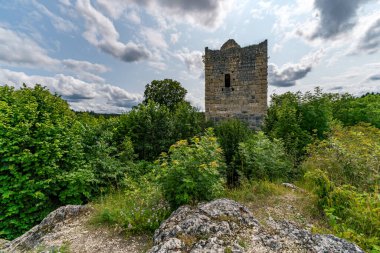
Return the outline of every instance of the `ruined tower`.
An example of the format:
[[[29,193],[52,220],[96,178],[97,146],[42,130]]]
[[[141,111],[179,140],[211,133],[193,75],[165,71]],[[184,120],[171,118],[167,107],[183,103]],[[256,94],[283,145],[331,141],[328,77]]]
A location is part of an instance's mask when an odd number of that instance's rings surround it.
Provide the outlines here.
[[[206,118],[217,122],[223,119],[232,118],[237,118],[247,122],[250,127],[255,129],[259,128],[266,113],[267,107],[267,89],[268,85],[267,80],[267,40],[256,45],[252,45],[241,48],[233,39],[230,39],[224,43],[220,50],[211,50],[206,47],[204,59],[205,65],[205,102]]]

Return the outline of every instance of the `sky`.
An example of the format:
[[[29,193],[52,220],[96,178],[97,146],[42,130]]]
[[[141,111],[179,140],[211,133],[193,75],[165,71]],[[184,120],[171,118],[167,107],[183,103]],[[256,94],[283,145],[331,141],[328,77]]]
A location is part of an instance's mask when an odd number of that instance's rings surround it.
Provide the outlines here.
[[[153,80],[174,79],[180,82],[188,91],[186,99],[199,109],[204,111],[204,66],[202,59],[205,48],[219,49],[225,41],[232,38],[243,47],[268,39],[268,94],[301,91],[312,91],[317,85],[327,92],[348,92],[357,96],[370,92],[380,92],[380,0],[187,0],[12,0],[0,0],[0,84],[21,87],[23,83],[31,87],[37,83],[47,87],[51,92],[56,93],[69,102],[72,109],[82,111],[93,111],[101,113],[117,113],[126,112],[142,101],[145,86]]]

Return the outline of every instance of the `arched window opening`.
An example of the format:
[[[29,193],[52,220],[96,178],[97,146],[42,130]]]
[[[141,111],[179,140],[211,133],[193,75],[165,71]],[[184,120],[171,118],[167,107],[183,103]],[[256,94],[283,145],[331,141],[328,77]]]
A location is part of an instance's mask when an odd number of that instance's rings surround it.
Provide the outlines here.
[[[230,74],[225,74],[225,87],[227,88],[231,87],[231,83]]]

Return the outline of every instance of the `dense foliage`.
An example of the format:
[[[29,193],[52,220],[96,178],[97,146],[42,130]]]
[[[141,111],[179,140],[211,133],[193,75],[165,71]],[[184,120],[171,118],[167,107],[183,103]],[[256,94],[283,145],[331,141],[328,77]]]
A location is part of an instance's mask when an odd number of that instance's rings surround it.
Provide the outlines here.
[[[223,149],[227,165],[227,184],[230,186],[236,186],[239,181],[239,177],[238,168],[240,164],[239,157],[236,155],[238,151],[239,143],[246,141],[253,133],[246,124],[241,121],[237,119],[230,119],[225,121],[220,122],[215,128],[215,132],[222,149]]]
[[[380,94],[367,94],[361,97],[355,97],[349,94],[345,94],[343,95],[337,95],[333,96],[334,101],[333,106],[333,116],[347,126],[357,124],[361,122],[366,122],[371,124],[380,129]]]
[[[325,171],[329,179],[337,185],[341,185],[348,184],[354,186],[361,191],[367,191],[371,192],[379,188],[380,184],[380,129],[371,126],[367,124],[363,124],[344,128],[339,125],[335,126],[328,139],[316,142],[308,147],[308,158],[303,162],[302,166],[305,171],[309,171],[321,169]]]
[[[163,80],[154,80],[149,84],[146,85],[144,93],[144,99],[143,103],[148,103],[149,99],[159,104],[167,107],[173,111],[177,104],[181,102],[185,102],[184,98],[187,93],[186,89],[182,87],[179,82],[171,79],[165,79]]]
[[[271,140],[265,136],[263,132],[258,132],[257,134],[253,135],[247,140],[239,144],[238,155],[240,163],[239,170],[244,177],[250,180],[268,180],[272,181],[281,179],[285,180],[289,177],[291,170],[291,163],[286,154],[281,141],[276,139]]]
[[[296,180],[304,175],[318,199],[319,211],[327,217],[334,233],[357,243],[367,250],[376,250],[379,246],[380,129],[380,94],[370,94],[357,98],[349,95],[325,94],[318,89],[313,93],[288,93],[273,96],[263,128],[264,132],[255,133],[240,121],[235,119],[219,122],[215,127],[215,136],[211,130],[203,131],[209,123],[205,121],[204,115],[183,99],[187,91],[176,81],[165,79],[147,85],[144,102],[123,115],[99,115],[92,113],[73,113],[65,101],[39,85],[18,90],[5,86],[0,88],[0,237],[11,239],[31,228],[56,207],[71,203],[85,203],[96,198],[94,222],[109,224],[129,233],[152,233],[168,215],[171,209],[183,204],[192,204],[217,197],[226,192],[226,187],[237,198],[255,199],[255,195],[275,194],[278,190],[271,181]]]
[[[190,143],[186,140],[181,140],[170,147],[168,154],[163,153],[160,158],[160,162],[162,173],[161,182],[164,196],[173,208],[177,207],[184,204],[194,204],[200,201],[210,200],[220,195],[223,190],[224,185],[224,181],[221,174],[225,168],[225,163],[222,155],[222,151],[217,142],[216,138],[213,134],[212,129],[208,129],[202,137],[193,137]]]
[[[189,138],[201,132],[205,124],[203,116],[193,107],[187,103],[178,103],[171,112],[168,107],[159,104],[151,100],[145,104],[141,104],[134,108],[127,114],[121,115],[120,120],[116,134],[119,136],[119,142],[128,135],[133,144],[133,147],[139,159],[144,160],[152,161],[158,157],[161,152],[166,152],[170,146],[179,140]]]
[[[1,197],[0,204],[0,233],[2,237],[13,238],[37,223],[56,207],[66,204],[79,204],[83,203],[104,189],[117,186],[123,181],[124,174],[133,155],[133,151],[129,138],[125,137],[120,147],[113,146],[114,134],[112,130],[115,124],[114,119],[105,120],[101,117],[97,118],[84,114],[78,116],[70,110],[68,104],[57,95],[53,95],[39,84],[33,88],[22,87],[19,91],[4,85],[0,87],[0,191]]]
[[[301,161],[305,153],[305,147],[312,142],[314,137],[323,138],[330,128],[330,123],[332,119],[332,109],[330,97],[326,94],[323,94],[320,89],[317,88],[314,93],[307,92],[303,94],[299,92],[295,93],[288,92],[284,94],[280,95],[273,94],[271,98],[272,100],[268,111],[263,130],[272,138],[282,139],[288,154],[296,165]]]
[[[334,233],[338,236],[347,239],[356,243],[369,252],[378,252],[380,248],[380,194],[377,192],[360,192],[354,187],[348,184],[337,186],[328,179],[326,172],[319,170],[306,172],[305,178],[312,185],[313,189],[319,198],[319,207],[323,210],[326,215]]]
[[[335,126],[328,139],[314,143],[308,149],[309,156],[302,165],[306,173],[305,177],[312,187],[319,199],[319,206],[326,215],[334,232],[339,236],[354,241],[367,250],[380,250],[380,196],[379,192],[380,178],[380,129],[371,126],[367,124],[362,124],[357,126],[347,127]]]
[[[81,144],[81,124],[75,120],[75,115],[69,108],[68,104],[58,96],[50,94],[49,91],[38,85],[33,89],[25,87],[19,90],[6,86],[0,86],[0,192],[1,196],[0,215],[0,230],[3,237],[10,238],[21,233],[44,217],[50,211],[62,203],[81,203],[91,195],[91,185],[95,179],[95,175],[84,159],[83,148]]]

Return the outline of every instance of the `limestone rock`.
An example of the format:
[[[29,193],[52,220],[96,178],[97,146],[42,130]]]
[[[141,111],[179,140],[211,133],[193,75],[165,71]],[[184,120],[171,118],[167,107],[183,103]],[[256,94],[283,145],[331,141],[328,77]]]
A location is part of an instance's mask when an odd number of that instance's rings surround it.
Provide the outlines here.
[[[55,228],[59,226],[73,218],[88,210],[88,206],[74,205],[68,205],[59,208],[52,212],[45,218],[44,218],[40,224],[34,227],[21,236],[9,242],[4,244],[0,252],[14,252],[32,249],[39,244],[43,236],[49,233]]]
[[[313,234],[305,229],[300,229],[292,223],[287,221],[281,221],[277,222],[272,219],[268,220],[268,227],[262,227],[246,207],[234,201],[226,199],[221,199],[206,203],[200,204],[196,207],[183,206],[176,210],[156,231],[154,235],[154,246],[150,249],[149,253],[162,253],[185,252],[197,253],[204,252],[290,252],[313,252],[317,253],[332,252],[363,252],[359,247],[342,239],[336,237],[332,235],[325,235]]]
[[[170,216],[160,227],[154,234],[154,246],[149,252],[153,253],[170,252],[184,252],[184,251],[196,253],[197,252],[223,252],[227,248],[234,249],[234,252],[243,252],[241,248],[235,241],[235,236],[241,229],[254,227],[259,225],[258,221],[254,219],[252,215],[246,207],[234,201],[226,199],[220,199],[211,202],[199,205],[195,208],[188,206],[181,207]],[[177,247],[174,250],[167,248],[168,243],[173,241],[174,239]]]

